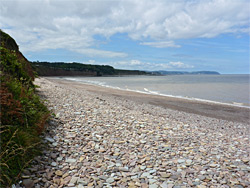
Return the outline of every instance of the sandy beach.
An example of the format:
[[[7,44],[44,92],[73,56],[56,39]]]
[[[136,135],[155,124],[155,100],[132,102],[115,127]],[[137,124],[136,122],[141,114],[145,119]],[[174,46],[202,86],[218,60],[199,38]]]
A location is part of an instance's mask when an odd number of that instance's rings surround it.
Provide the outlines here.
[[[223,105],[211,104],[195,101],[190,101],[173,98],[143,94],[59,80],[51,78],[40,78],[34,82],[40,86],[39,93],[47,102],[48,107],[55,113],[55,118],[51,119],[44,137],[45,148],[42,156],[36,157],[31,168],[24,171],[23,185],[31,184],[36,187],[125,187],[162,188],[197,187],[201,188],[210,187],[250,187],[250,154],[249,109]]]

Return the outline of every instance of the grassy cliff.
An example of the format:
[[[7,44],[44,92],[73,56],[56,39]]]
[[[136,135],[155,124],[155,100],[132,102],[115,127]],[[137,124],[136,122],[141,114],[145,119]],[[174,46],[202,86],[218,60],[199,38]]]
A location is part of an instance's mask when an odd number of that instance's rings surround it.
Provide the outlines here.
[[[1,85],[0,89],[1,97],[0,103],[1,105],[0,115],[1,119],[0,130],[1,137],[0,142],[1,149],[0,154],[0,187],[8,187],[18,179],[22,170],[30,163],[34,156],[38,154],[39,152],[38,146],[40,141],[39,136],[43,129],[46,121],[49,116],[49,112],[44,104],[40,100],[39,96],[35,92],[36,87],[33,83],[34,79],[34,74],[30,64],[20,51],[14,39],[7,34],[0,30],[0,40],[1,44],[0,49],[0,63]]]
[[[107,65],[95,65],[76,63],[72,63],[56,62],[50,63],[52,62],[31,62],[33,69],[37,72],[39,76],[108,76],[129,75],[146,75],[150,74],[144,71],[134,70],[125,70],[115,69],[111,66]]]

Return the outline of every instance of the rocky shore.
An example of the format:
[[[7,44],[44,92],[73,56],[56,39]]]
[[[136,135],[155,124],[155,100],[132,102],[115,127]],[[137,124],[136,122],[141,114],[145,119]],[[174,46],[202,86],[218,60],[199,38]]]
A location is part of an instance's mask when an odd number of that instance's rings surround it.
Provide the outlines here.
[[[20,186],[37,188],[44,187],[114,187],[173,188],[196,187],[200,188],[211,187],[250,187],[250,141],[249,124],[239,123],[168,109],[157,106],[120,98],[115,96],[86,91],[84,85],[80,88],[75,88],[70,85],[65,86],[57,82],[52,82],[44,78],[36,79],[36,84],[40,86],[39,91],[41,96],[46,99],[48,107],[55,113],[55,117],[50,122],[43,140],[45,144],[42,155],[36,158],[32,163],[32,167],[24,170]]]

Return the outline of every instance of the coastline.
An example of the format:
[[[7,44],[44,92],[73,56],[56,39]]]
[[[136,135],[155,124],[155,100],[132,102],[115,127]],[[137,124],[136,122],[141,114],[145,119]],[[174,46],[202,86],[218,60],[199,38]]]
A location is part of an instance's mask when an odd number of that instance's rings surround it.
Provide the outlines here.
[[[172,96],[160,95],[156,95],[147,93],[131,91],[127,90],[123,90],[110,87],[101,86],[90,84],[85,83],[81,83],[69,80],[63,80],[51,77],[44,77],[49,80],[65,86],[69,85],[74,88],[83,89],[87,91],[97,93],[103,95],[112,96],[134,101],[135,102],[144,103],[162,107],[162,108],[175,110],[188,113],[200,115],[208,117],[214,118],[236,122],[247,123],[245,124],[250,124],[250,108],[242,106],[205,100],[193,99]]]
[[[134,187],[151,188],[196,187],[200,188],[211,187],[246,187],[250,186],[250,161],[249,154],[250,150],[249,125],[235,121],[229,121],[171,109],[157,105],[145,101],[145,96],[135,94],[126,99],[120,92],[99,87],[87,87],[87,85],[77,84],[70,82],[59,82],[52,79],[40,78],[35,80],[35,84],[40,86],[37,90],[41,98],[45,99],[48,107],[55,115],[50,121],[43,137],[45,148],[42,155],[35,158],[30,168],[23,170],[21,185],[33,185],[37,187],[75,187],[79,188],[86,187]]]

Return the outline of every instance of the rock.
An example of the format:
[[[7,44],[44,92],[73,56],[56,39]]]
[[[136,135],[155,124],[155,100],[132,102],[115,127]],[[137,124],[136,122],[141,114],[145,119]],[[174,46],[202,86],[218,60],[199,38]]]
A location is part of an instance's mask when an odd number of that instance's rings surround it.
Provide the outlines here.
[[[145,172],[140,176],[142,177],[146,177],[150,176],[150,173],[146,172]]]
[[[76,185],[72,183],[70,183],[69,182],[68,187],[74,187]]]
[[[63,175],[62,171],[58,170],[54,173],[58,176],[62,176]]]
[[[59,143],[54,142],[53,141],[52,146],[56,147],[58,144]]]
[[[213,163],[209,165],[211,166],[210,167],[214,168],[217,167],[217,164]]]
[[[148,180],[150,184],[152,184],[156,182],[158,180],[152,179],[150,179]]]
[[[186,165],[191,165],[192,161],[193,160],[188,159],[187,161],[186,159]]]
[[[173,188],[174,186],[174,184],[170,183],[168,184],[168,188]]]
[[[51,166],[56,167],[57,165],[57,163],[56,162],[52,162],[51,165]]]
[[[52,143],[56,141],[55,140],[49,137],[45,137],[45,141],[46,140]]]
[[[88,185],[88,182],[83,180],[84,179],[79,178],[78,179],[77,183],[80,184],[84,185],[84,186]]]
[[[197,188],[206,188],[206,186],[204,185],[197,185]]]
[[[109,178],[107,176],[103,175],[99,176],[99,178],[103,180],[107,180]]]
[[[62,161],[63,157],[59,157],[55,160],[59,161]]]
[[[183,159],[178,159],[178,163],[184,163],[186,161]]]
[[[166,181],[165,181],[159,186],[162,188],[168,188],[168,185]]]
[[[105,182],[109,183],[113,183],[115,181],[113,177],[112,179],[111,177],[105,180],[107,181]]]
[[[119,169],[118,167],[119,171],[128,172],[129,172],[129,171],[128,167],[119,167]]]
[[[148,186],[150,187],[148,188],[158,188],[158,185],[154,184],[152,184]]]
[[[68,163],[72,163],[76,162],[76,159],[68,158],[67,158],[65,162]]]
[[[162,176],[161,177],[165,178],[169,178],[171,175],[171,173],[162,172],[158,173]]]
[[[76,184],[77,180],[78,182],[78,177],[72,177],[70,181],[70,183],[75,184]]]
[[[23,182],[24,187],[27,188],[32,188],[34,186],[34,182],[30,179],[24,179]]]

